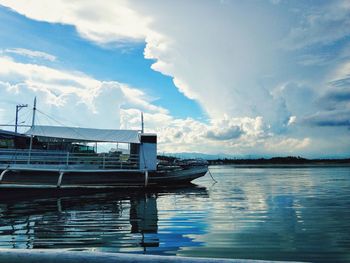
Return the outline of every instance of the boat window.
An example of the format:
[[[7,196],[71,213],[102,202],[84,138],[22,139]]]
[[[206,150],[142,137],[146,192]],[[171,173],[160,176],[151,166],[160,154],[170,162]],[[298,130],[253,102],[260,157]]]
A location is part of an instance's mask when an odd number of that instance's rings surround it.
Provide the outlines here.
[[[12,139],[0,139],[0,148],[13,148],[14,146],[14,140]]]
[[[85,145],[81,144],[74,144],[73,147],[73,151],[71,152],[78,153],[95,153],[95,148],[92,146]]]

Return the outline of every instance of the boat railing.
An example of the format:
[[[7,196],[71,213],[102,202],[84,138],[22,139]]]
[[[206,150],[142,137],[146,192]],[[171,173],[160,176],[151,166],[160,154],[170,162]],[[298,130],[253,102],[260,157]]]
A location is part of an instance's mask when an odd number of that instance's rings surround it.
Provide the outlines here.
[[[36,150],[28,151],[30,150],[10,149],[0,150],[0,164],[22,166],[36,166],[65,167],[66,169],[79,167],[81,169],[139,169],[139,155],[137,154],[104,153],[75,153],[60,151]]]

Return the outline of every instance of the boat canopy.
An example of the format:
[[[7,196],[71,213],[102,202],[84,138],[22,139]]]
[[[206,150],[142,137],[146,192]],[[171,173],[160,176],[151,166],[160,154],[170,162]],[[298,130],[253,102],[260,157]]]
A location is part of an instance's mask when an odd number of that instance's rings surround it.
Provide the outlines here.
[[[119,130],[103,129],[81,128],[72,127],[50,126],[35,126],[28,130],[25,134],[27,135],[48,138],[64,139],[77,141],[84,142],[105,142],[134,143],[139,144],[140,140],[139,131],[135,130]]]
[[[5,139],[9,138],[13,138],[17,136],[17,137],[22,136],[24,135],[10,131],[0,129],[0,138],[5,138]]]

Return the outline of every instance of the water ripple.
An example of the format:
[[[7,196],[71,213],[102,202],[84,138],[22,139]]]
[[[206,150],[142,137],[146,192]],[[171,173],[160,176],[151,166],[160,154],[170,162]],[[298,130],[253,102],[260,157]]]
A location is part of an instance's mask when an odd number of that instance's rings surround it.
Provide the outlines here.
[[[0,248],[59,248],[71,250],[92,250],[97,251],[192,256],[260,259],[273,260],[292,260],[324,262],[350,262],[350,167],[318,168],[290,168],[223,166],[212,166],[211,171],[218,183],[214,183],[209,176],[196,181],[197,186],[158,192],[153,191],[134,193],[104,193],[81,196],[65,196],[58,198],[50,198],[43,196],[30,199],[13,199],[0,201]]]

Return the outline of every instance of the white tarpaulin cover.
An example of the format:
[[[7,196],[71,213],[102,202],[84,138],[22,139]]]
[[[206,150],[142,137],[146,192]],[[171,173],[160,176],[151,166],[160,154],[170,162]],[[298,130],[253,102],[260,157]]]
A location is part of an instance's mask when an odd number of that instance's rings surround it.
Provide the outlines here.
[[[54,138],[67,139],[80,141],[101,142],[109,142],[132,143],[140,143],[139,131],[133,130],[117,130],[101,129],[79,128],[71,127],[49,126],[35,126],[28,131],[24,134],[36,136]]]

